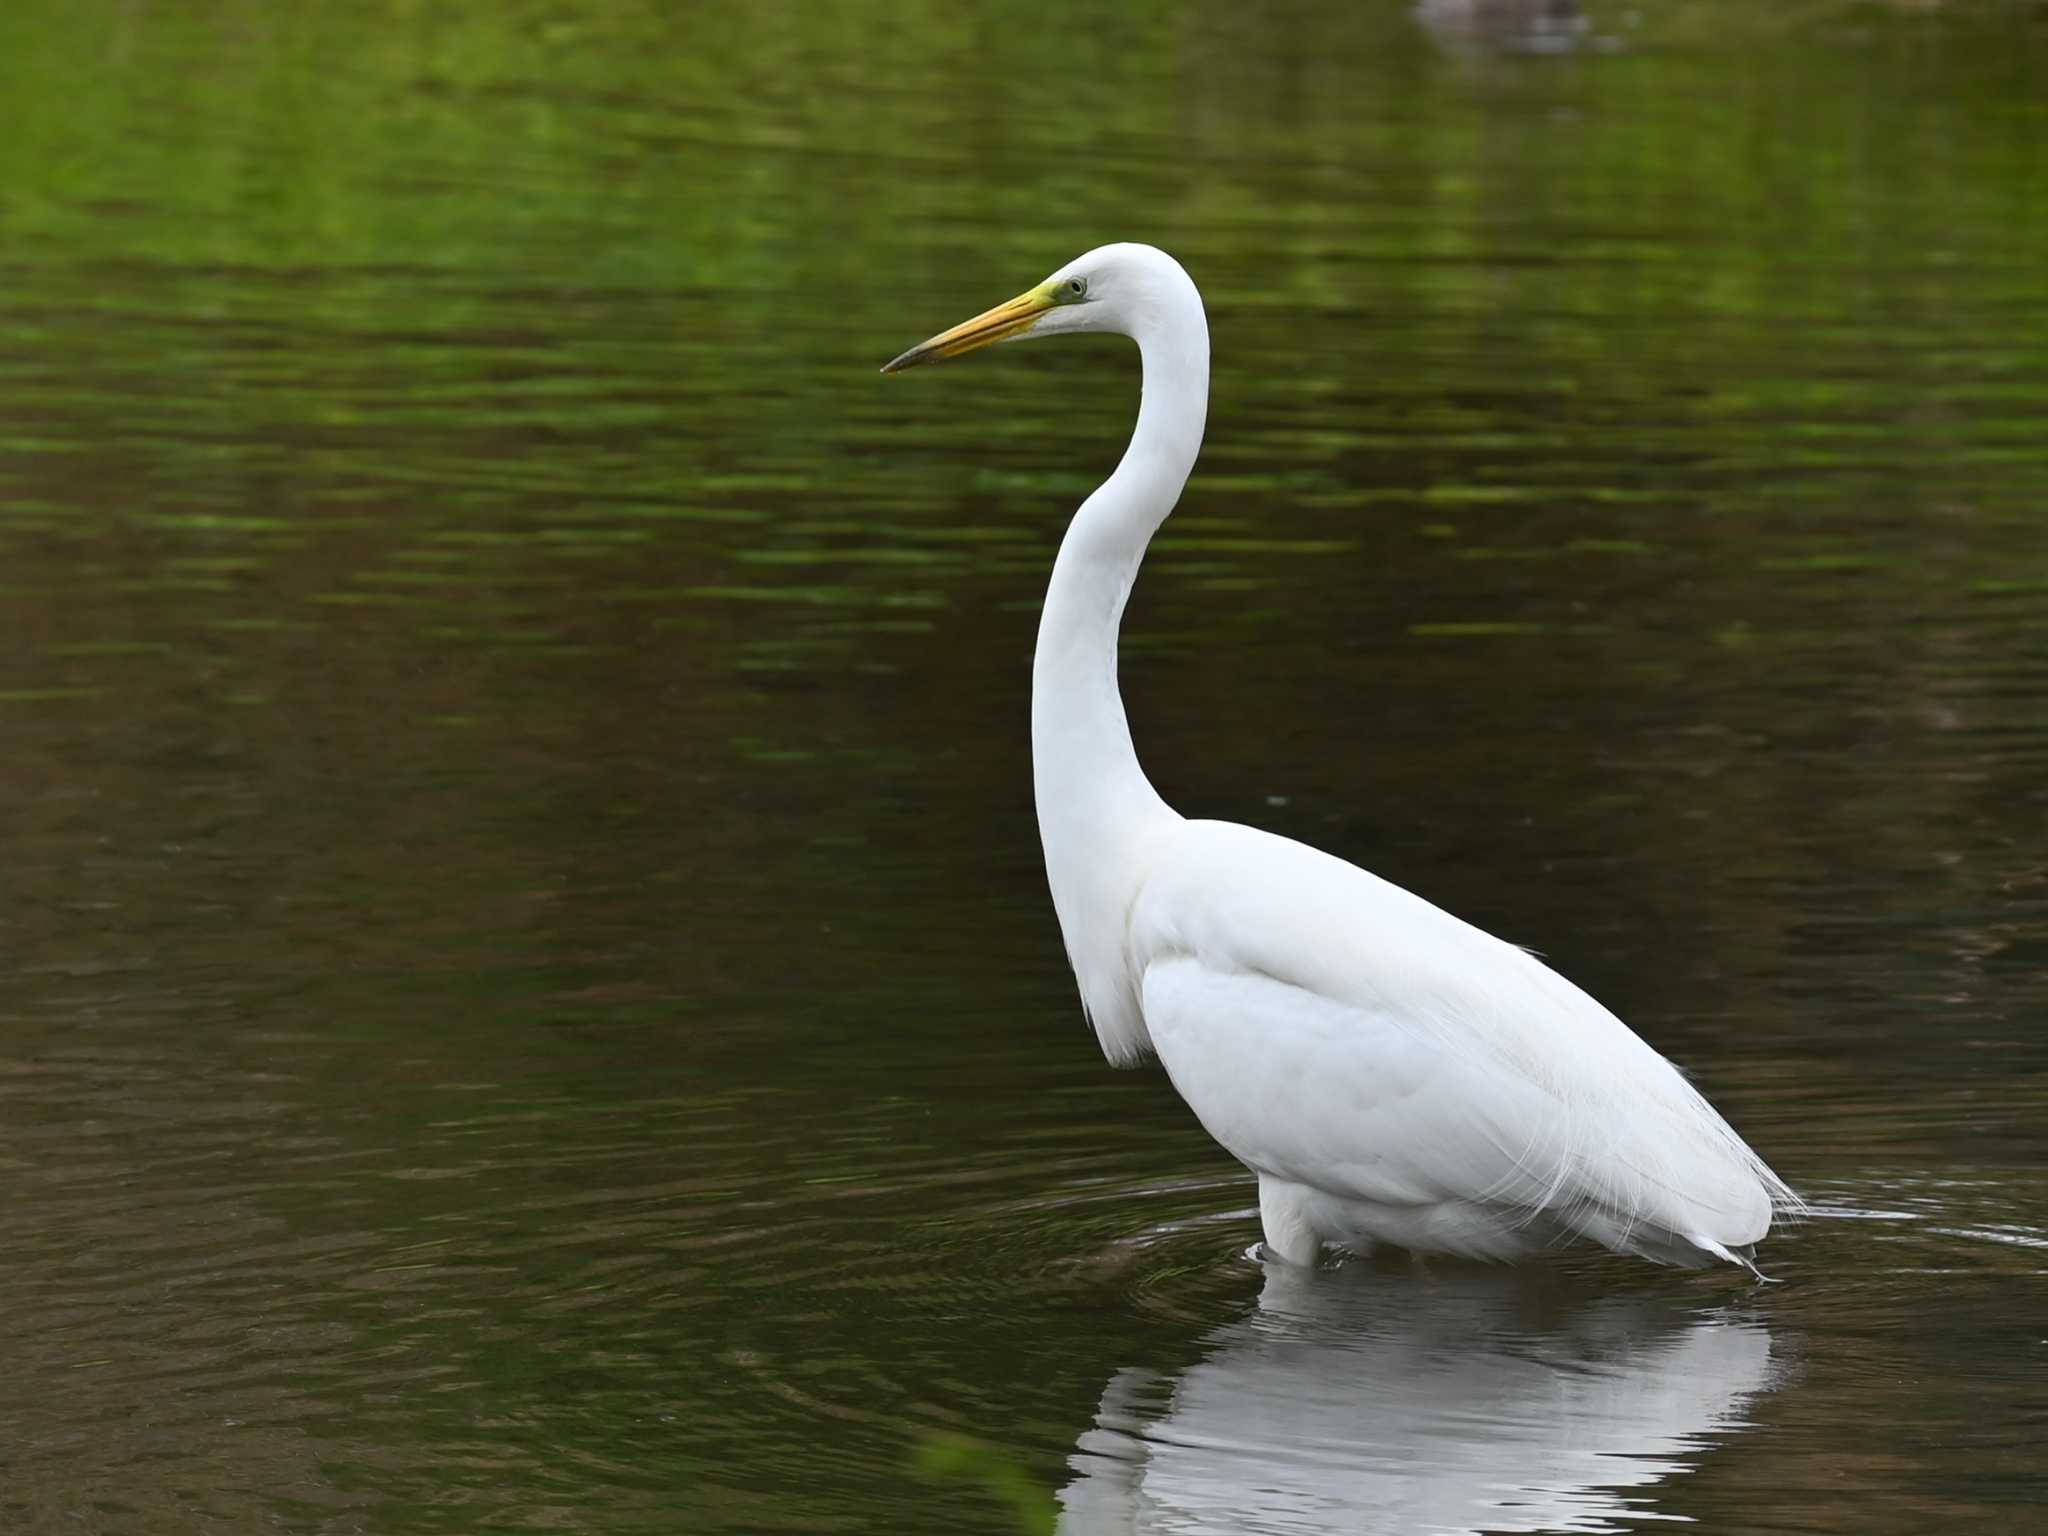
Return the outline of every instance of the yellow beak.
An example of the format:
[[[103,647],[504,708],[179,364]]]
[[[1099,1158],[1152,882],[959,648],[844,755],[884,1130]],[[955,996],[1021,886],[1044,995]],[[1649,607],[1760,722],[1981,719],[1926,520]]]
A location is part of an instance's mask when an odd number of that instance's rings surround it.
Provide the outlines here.
[[[1046,285],[1042,285],[934,336],[898,356],[879,370],[886,375],[929,362],[955,357],[984,346],[1024,334],[1055,303]]]

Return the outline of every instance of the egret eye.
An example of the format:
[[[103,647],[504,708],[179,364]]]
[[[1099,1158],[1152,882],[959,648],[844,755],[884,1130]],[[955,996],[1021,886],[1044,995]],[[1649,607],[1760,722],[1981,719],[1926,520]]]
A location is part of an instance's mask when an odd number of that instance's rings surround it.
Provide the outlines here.
[[[1087,283],[1084,278],[1074,277],[1065,281],[1061,286],[1061,297],[1069,302],[1084,298],[1087,290]]]

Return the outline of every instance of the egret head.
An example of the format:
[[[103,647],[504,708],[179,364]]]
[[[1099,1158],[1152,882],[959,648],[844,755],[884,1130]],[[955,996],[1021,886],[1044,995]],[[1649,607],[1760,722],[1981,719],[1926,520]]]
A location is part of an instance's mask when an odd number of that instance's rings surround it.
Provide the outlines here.
[[[1076,331],[1110,331],[1134,336],[1156,297],[1167,291],[1193,296],[1193,285],[1177,262],[1152,246],[1121,243],[1101,246],[1066,264],[1033,288],[906,351],[880,369],[885,374],[960,355],[992,343]]]

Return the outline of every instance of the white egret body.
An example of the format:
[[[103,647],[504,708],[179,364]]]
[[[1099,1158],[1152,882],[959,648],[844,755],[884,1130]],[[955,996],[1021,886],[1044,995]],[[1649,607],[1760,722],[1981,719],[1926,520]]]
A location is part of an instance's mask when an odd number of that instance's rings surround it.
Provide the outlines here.
[[[1264,1240],[1273,1255],[1305,1265],[1328,1243],[1358,1251],[1384,1241],[1423,1251],[1509,1259],[1577,1237],[1668,1263],[1742,1262],[1779,1211],[1801,1204],[1677,1070],[1597,1002],[1528,954],[1341,860],[1290,840],[1231,823],[1185,820],[1164,803],[1139,767],[1117,685],[1118,624],[1146,546],[1179,498],[1203,440],[1209,369],[1207,322],[1196,286],[1173,258],[1149,246],[1116,243],[1088,253],[1024,294],[903,354],[885,373],[1029,334],[1110,330],[1136,339],[1143,362],[1142,402],[1131,442],[1116,470],[1077,511],[1057,556],[1041,619],[1033,673],[1032,735],[1036,801],[1051,893],[1085,1008],[1107,1057],[1121,1065],[1154,1053],[1205,1129],[1257,1175]]]

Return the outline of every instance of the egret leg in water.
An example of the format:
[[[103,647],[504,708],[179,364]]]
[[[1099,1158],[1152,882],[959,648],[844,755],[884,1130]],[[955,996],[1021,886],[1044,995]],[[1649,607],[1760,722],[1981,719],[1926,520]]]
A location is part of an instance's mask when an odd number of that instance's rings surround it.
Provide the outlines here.
[[[994,342],[1092,330],[1129,335],[1141,349],[1143,386],[1136,428],[1119,466],[1076,512],[1055,560],[1036,645],[1031,708],[1035,796],[1051,894],[1087,1015],[1109,1060],[1126,1065],[1154,1053],[1209,1134],[1257,1175],[1264,1242],[1277,1258],[1309,1265],[1325,1243],[1360,1251],[1382,1241],[1422,1251],[1511,1260],[1577,1238],[1665,1263],[1747,1262],[1777,1213],[1803,1210],[1797,1197],[1668,1061],[1592,998],[1525,952],[1338,858],[1254,828],[1180,817],[1151,787],[1135,754],[1115,675],[1120,618],[1148,542],[1176,504],[1201,447],[1207,404],[1210,341],[1198,289],[1175,259],[1147,245],[1110,244],[1076,259],[1024,293],[901,354],[884,373],[956,356]]]

